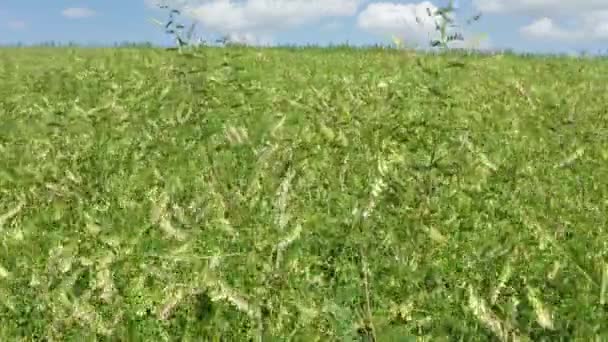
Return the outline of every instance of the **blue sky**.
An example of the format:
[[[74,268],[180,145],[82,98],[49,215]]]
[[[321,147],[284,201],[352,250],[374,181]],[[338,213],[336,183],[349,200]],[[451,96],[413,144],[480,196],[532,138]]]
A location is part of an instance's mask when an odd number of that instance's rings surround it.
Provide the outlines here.
[[[391,43],[391,36],[397,36],[412,45],[426,45],[433,32],[433,19],[425,17],[425,8],[446,5],[448,0],[413,1],[329,0],[169,0],[164,2],[183,11],[181,18],[184,23],[197,22],[199,29],[197,33],[211,40],[225,34],[235,40],[255,44],[323,44],[348,42],[355,44]],[[481,48],[511,48],[517,51],[536,52],[548,52],[607,51],[608,45],[608,0],[460,0],[456,19],[460,23],[478,12],[482,13],[481,20],[463,29],[466,39],[465,46]],[[168,14],[155,8],[153,0],[3,0],[0,4],[0,44],[19,42],[29,44],[47,41],[74,42],[85,44],[110,44],[123,41],[149,41],[156,44],[170,44],[169,39],[148,18],[166,19]],[[416,16],[423,18],[422,24],[413,21]]]

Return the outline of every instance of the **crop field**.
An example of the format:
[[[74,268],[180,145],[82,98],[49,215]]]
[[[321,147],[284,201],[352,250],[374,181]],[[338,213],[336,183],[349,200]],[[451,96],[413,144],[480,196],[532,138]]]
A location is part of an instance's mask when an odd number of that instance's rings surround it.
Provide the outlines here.
[[[390,49],[310,48],[208,47],[191,56],[154,48],[2,48],[0,56],[0,340],[95,341],[248,341],[290,340],[295,341],[478,341],[607,340],[608,332],[608,59],[461,53],[426,54]]]

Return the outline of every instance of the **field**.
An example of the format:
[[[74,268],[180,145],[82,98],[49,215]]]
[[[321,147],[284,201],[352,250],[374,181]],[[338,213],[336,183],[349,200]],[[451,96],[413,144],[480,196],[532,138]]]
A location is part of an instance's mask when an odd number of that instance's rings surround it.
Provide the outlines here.
[[[0,340],[94,341],[98,339],[127,341],[194,340],[403,341],[416,337],[431,340],[608,340],[608,126],[607,59],[453,53],[434,55],[384,49],[313,48],[299,49],[209,48],[189,57],[156,48],[0,48]]]

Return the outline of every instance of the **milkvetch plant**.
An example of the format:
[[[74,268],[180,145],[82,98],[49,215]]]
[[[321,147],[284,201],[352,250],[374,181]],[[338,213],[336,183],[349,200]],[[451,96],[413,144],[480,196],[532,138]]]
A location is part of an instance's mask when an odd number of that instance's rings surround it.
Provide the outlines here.
[[[169,16],[167,21],[163,22],[157,19],[153,18],[150,19],[153,23],[163,28],[166,34],[173,35],[177,46],[178,51],[182,52],[186,47],[198,47],[206,42],[200,37],[197,39],[194,38],[194,33],[196,26],[196,22],[194,22],[189,26],[188,30],[184,33],[185,26],[176,20],[175,16],[182,14],[181,11],[163,4],[158,4],[159,9],[169,9]]]
[[[433,20],[434,29],[440,36],[435,39],[430,39],[429,44],[432,48],[438,48],[442,50],[447,50],[454,41],[464,41],[466,37],[460,32],[453,30],[459,26],[456,24],[453,14],[460,8],[457,0],[450,0],[446,6],[438,8],[434,10],[430,8],[426,8],[427,16]],[[391,40],[395,49],[403,49],[405,46],[404,40],[400,37],[396,35],[392,35]],[[487,34],[478,34],[471,41],[470,47],[474,48],[478,47],[482,40],[487,39]],[[481,18],[481,13],[478,13],[466,20],[466,24],[469,25],[477,21]],[[416,19],[417,24],[423,26],[425,23],[424,19],[417,16]],[[415,47],[419,47],[417,44]]]
[[[459,6],[457,0],[449,0],[447,6],[441,7],[433,11],[428,7],[426,11],[428,16],[435,20],[435,29],[439,34],[439,38],[431,40],[430,43],[431,47],[438,47],[444,50],[448,49],[450,44],[455,41],[464,41],[464,35],[460,32],[452,32],[452,29],[458,27],[452,14],[458,10]],[[468,25],[479,20],[481,17],[481,13],[479,13],[466,20]],[[417,17],[416,19],[419,24],[421,24],[421,19]]]

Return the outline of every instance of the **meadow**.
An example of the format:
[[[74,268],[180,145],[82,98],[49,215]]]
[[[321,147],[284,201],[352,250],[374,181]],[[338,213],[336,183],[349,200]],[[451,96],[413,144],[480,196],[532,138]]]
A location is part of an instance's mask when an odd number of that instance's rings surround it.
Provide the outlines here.
[[[202,49],[192,56],[154,48],[0,48],[0,340],[130,341],[261,340],[327,341],[405,341],[409,340],[456,341],[607,340],[608,331],[608,59],[504,54],[486,55],[462,53],[427,54],[385,49],[315,48],[259,48],[234,46]]]

